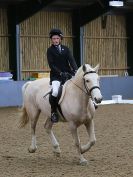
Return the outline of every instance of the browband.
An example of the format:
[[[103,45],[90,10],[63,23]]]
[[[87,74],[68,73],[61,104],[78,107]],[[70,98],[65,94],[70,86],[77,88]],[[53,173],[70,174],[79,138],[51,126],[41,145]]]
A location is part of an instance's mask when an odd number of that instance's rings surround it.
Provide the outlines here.
[[[83,77],[84,76],[87,74],[94,73],[97,73],[94,71],[91,71],[84,73]]]

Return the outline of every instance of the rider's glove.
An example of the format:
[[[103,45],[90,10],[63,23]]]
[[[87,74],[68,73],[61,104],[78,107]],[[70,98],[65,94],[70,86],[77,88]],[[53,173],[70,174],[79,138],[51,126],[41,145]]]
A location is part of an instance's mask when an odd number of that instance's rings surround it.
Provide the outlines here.
[[[67,80],[72,78],[72,75],[67,72],[61,72],[60,75],[63,79],[67,79]]]

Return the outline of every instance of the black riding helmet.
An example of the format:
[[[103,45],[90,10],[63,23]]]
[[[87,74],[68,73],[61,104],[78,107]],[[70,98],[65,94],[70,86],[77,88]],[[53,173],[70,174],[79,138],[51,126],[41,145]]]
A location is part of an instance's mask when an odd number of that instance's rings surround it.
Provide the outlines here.
[[[63,38],[63,34],[60,29],[51,29],[50,34],[49,32],[49,36],[51,39],[53,35],[57,35],[61,37],[62,40]]]

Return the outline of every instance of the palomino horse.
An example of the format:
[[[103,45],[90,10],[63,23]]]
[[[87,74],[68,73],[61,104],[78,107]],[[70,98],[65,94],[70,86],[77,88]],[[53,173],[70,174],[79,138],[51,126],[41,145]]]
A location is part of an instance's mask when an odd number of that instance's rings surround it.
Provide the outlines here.
[[[99,86],[99,78],[97,73],[99,68],[98,64],[94,69],[89,64],[85,64],[79,68],[76,74],[72,79],[67,81],[64,86],[65,93],[63,91],[63,97],[60,103],[61,108],[66,122],[68,122],[73,138],[74,138],[80,161],[80,164],[87,164],[87,160],[83,157],[83,153],[87,151],[94,145],[96,141],[94,127],[93,116],[94,118],[95,108],[93,103],[93,99],[96,103],[100,103],[102,101],[102,97]],[[35,131],[40,112],[41,112],[46,119],[45,125],[44,126],[51,140],[53,147],[53,151],[56,155],[60,155],[61,150],[52,130],[53,124],[50,119],[51,113],[51,108],[49,102],[49,97],[48,95],[44,98],[45,93],[47,93],[49,89],[49,78],[42,78],[44,79],[39,79],[31,82],[27,82],[22,88],[23,94],[23,109],[22,107],[23,112],[20,123],[20,127],[24,127],[28,122],[30,118],[31,124],[31,134],[32,136],[31,145],[28,151],[32,153],[35,152],[37,148],[36,141]],[[84,123],[89,136],[89,142],[85,145],[81,145],[77,132],[77,128]]]

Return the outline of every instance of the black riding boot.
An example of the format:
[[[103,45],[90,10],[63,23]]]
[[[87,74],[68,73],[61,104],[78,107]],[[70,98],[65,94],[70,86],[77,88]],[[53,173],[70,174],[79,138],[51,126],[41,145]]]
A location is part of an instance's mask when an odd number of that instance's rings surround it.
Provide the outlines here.
[[[54,123],[58,122],[58,118],[57,109],[58,102],[57,104],[57,97],[55,97],[51,95],[50,94],[49,101],[51,105],[51,121]]]

